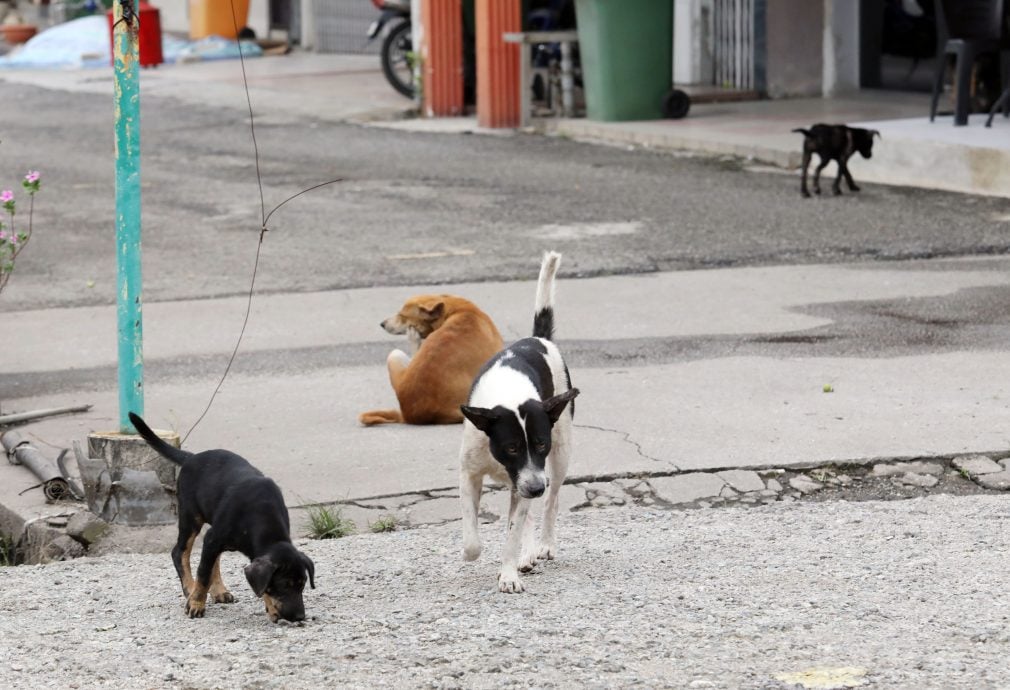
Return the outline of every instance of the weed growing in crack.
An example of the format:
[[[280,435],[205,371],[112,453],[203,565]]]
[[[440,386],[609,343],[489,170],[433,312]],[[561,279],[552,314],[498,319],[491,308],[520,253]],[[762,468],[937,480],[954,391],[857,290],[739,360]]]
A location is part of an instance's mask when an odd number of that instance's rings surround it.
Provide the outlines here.
[[[16,565],[16,546],[13,538],[6,534],[0,532],[0,567],[11,567]]]
[[[396,530],[398,526],[395,516],[387,514],[379,517],[376,521],[369,523],[369,528],[371,532],[375,533],[392,532]]]
[[[357,525],[351,520],[343,517],[339,508],[329,508],[322,506],[316,506],[308,509],[309,525],[309,538],[316,539],[326,539],[341,538],[354,533]]]

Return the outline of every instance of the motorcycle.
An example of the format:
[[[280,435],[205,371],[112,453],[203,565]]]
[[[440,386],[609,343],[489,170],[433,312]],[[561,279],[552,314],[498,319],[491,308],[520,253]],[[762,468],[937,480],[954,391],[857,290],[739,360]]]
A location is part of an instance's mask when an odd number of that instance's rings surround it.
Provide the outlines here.
[[[384,36],[380,54],[383,74],[393,88],[406,97],[413,98],[415,94],[414,77],[414,57],[411,30],[411,15],[410,0],[372,0],[372,4],[381,11],[380,17],[370,25],[367,34],[369,42],[382,34],[388,23],[392,25]]]

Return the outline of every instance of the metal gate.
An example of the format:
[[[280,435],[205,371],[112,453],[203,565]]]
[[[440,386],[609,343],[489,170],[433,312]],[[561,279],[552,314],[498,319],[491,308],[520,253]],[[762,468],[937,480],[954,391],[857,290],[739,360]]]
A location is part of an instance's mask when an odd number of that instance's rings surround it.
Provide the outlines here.
[[[720,87],[747,90],[755,89],[755,71],[754,66],[755,44],[755,0],[714,0],[713,25],[714,51],[713,56],[716,85]]]
[[[378,54],[381,47],[381,37],[369,43],[366,34],[369,25],[379,17],[379,12],[370,0],[314,0],[312,4],[315,26],[315,48],[317,52],[332,53]]]

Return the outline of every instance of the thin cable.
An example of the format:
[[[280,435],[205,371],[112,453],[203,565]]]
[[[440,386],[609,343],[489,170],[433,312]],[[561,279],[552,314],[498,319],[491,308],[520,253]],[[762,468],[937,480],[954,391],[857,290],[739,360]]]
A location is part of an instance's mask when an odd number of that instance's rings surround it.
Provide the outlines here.
[[[237,39],[238,49],[249,116],[252,141],[254,150],[254,157],[261,209],[261,225],[243,323],[237,340],[226,367],[204,410],[182,439],[180,446],[184,445],[189,436],[207,415],[227,377],[236,358],[249,321],[256,280],[264,236],[268,230],[267,223],[274,212],[290,201],[308,192],[343,180],[343,178],[338,178],[309,187],[287,198],[266,214],[265,202],[260,165],[260,159],[255,130],[254,114],[251,101],[241,41]],[[239,33],[234,6],[234,0],[230,0],[234,28],[237,38]]]
[[[250,127],[254,153],[254,158],[261,209],[261,226],[259,239],[257,246],[245,313],[242,326],[234,348],[224,372],[213,392],[204,410],[182,439],[180,446],[184,445],[189,436],[205,417],[213,404],[219,391],[228,375],[236,357],[249,321],[263,238],[267,230],[264,194],[260,168],[258,144],[256,138],[254,116],[248,85],[243,53],[235,11],[234,0],[230,0],[231,11],[236,37],[243,81],[250,121]]]

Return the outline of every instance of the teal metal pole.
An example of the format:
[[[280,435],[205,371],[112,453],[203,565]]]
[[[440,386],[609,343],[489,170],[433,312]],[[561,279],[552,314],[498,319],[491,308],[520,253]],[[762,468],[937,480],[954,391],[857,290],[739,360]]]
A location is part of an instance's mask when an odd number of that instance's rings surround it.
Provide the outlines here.
[[[143,357],[142,334],[140,132],[139,56],[137,23],[134,0],[116,0],[114,5],[113,54],[115,101],[116,215],[117,285],[119,419],[120,432],[135,433],[127,415],[131,411],[143,416]]]

